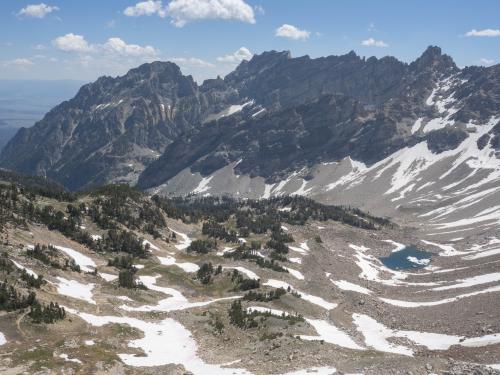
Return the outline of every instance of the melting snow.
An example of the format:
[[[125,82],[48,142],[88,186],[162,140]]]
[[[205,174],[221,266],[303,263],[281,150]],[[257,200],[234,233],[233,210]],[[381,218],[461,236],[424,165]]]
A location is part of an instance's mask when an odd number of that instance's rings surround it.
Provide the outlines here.
[[[293,268],[284,267],[290,274],[291,275],[297,279],[302,280],[304,280],[304,276],[303,275],[300,271],[292,269]]]
[[[447,290],[459,288],[466,288],[487,283],[495,282],[500,281],[500,272],[496,272],[498,273],[494,273],[486,274],[467,278],[460,280],[456,280],[460,283],[450,285],[437,287],[432,289],[436,291]]]
[[[203,177],[196,188],[192,190],[192,193],[195,194],[200,194],[209,190],[210,188],[208,185],[212,179],[213,177],[214,176],[210,176],[208,177]]]
[[[223,267],[223,269],[235,269],[244,274],[250,279],[258,280],[260,278],[257,274],[250,270],[244,267],[238,266],[230,266],[226,267]]]
[[[12,263],[18,268],[22,270],[25,270],[27,273],[28,274],[34,277],[38,277],[38,275],[32,270],[26,267],[11,259]]]
[[[200,268],[197,264],[189,262],[177,263],[176,259],[174,257],[170,256],[164,257],[159,257],[160,256],[157,257],[162,265],[166,265],[168,266],[173,265],[177,266],[185,271],[185,272],[190,273],[197,272]]]
[[[409,256],[408,255],[407,260],[418,265],[427,265],[429,264],[431,260],[429,259],[418,259],[418,258],[411,256]]]
[[[77,315],[91,325],[100,327],[112,323],[129,325],[143,332],[144,337],[135,340],[131,340],[127,345],[131,348],[137,348],[142,350],[145,354],[140,356],[133,354],[119,354],[120,359],[127,365],[137,367],[145,367],[160,366],[168,364],[179,364],[185,367],[186,370],[198,375],[237,375],[248,375],[252,374],[243,369],[225,368],[218,365],[210,364],[205,363],[197,354],[198,349],[196,343],[187,329],[179,323],[171,318],[167,318],[158,322],[152,322],[140,320],[135,318],[116,316],[100,316],[76,311],[75,309],[66,308],[67,312]]]
[[[359,285],[350,282],[345,280],[337,280],[339,281],[330,280],[331,282],[339,288],[343,290],[350,291],[354,291],[359,293],[368,295],[372,293],[370,290]]]
[[[406,246],[403,244],[396,242],[392,240],[383,240],[383,241],[391,244],[395,246],[395,248],[391,251],[393,252],[397,252],[402,250],[405,249]]]
[[[363,350],[365,349],[352,340],[350,336],[329,322],[324,320],[312,319],[305,319],[309,324],[314,327],[318,334],[318,336],[314,336],[302,335],[300,337],[305,340],[322,340],[328,343],[336,345],[341,347],[358,350]]]
[[[93,272],[96,267],[96,263],[89,257],[82,254],[81,253],[70,248],[60,246],[52,245],[57,249],[61,251],[73,259],[77,265],[79,265],[81,270],[85,272]]]
[[[183,250],[188,248],[192,241],[186,234],[179,232],[176,231],[170,228],[170,230],[176,234],[176,235],[181,237],[182,239],[182,240],[178,242],[178,243],[175,247],[179,250]]]
[[[172,288],[156,286],[156,280],[161,276],[140,276],[139,281],[143,283],[147,288],[170,296],[168,298],[161,300],[155,305],[145,305],[137,307],[132,307],[125,305],[120,306],[121,309],[128,311],[162,311],[166,312],[175,311],[204,306],[219,301],[240,298],[239,296],[222,298],[200,302],[190,302],[184,297],[182,293]]]
[[[294,287],[287,283],[282,281],[273,279],[269,279],[266,283],[262,284],[265,286],[270,286],[276,288],[284,288],[285,290],[289,289],[295,291],[300,294],[302,299],[319,306],[327,310],[334,309],[337,305],[337,304],[329,302],[320,297],[308,294],[301,291],[295,289]]]
[[[119,278],[117,277],[119,276],[110,274],[106,273],[103,273],[101,272],[100,271],[99,276],[108,282],[111,282]]]
[[[92,298],[92,291],[94,287],[94,284],[84,284],[79,282],[75,280],[70,280],[60,277],[56,277],[59,282],[57,285],[57,290],[59,294],[82,300],[83,300],[91,304],[97,304]]]

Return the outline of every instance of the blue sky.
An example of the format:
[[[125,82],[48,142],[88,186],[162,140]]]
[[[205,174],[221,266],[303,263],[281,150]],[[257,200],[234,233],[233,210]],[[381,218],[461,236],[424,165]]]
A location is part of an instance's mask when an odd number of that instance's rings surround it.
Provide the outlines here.
[[[119,75],[144,62],[156,60],[171,60],[179,64],[184,73],[191,74],[198,80],[225,74],[233,69],[241,59],[266,50],[290,50],[293,56],[309,55],[313,57],[344,54],[352,50],[362,56],[378,56],[392,55],[408,63],[419,56],[428,45],[437,45],[453,57],[459,66],[474,65],[490,65],[500,62],[500,1],[433,0],[271,0],[152,0],[141,2],[130,0],[46,0],[42,3],[34,1],[2,0],[0,4],[0,78],[53,79],[66,79],[93,80],[102,75]]]

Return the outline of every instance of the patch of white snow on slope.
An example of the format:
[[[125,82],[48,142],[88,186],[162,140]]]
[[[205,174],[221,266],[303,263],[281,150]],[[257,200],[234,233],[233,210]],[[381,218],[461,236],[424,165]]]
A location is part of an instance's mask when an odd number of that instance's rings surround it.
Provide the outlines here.
[[[57,249],[61,251],[73,259],[78,266],[80,266],[80,269],[85,272],[93,272],[96,267],[96,263],[89,257],[73,249],[61,246],[53,245]]]
[[[205,306],[218,301],[228,300],[240,298],[239,296],[221,298],[208,301],[193,302],[189,302],[187,298],[180,292],[172,288],[156,286],[156,280],[161,276],[140,276],[139,281],[143,283],[147,288],[170,296],[168,298],[161,300],[155,305],[145,305],[137,307],[133,307],[126,305],[121,305],[120,308],[127,311],[161,311],[166,312],[183,310],[198,307]]]
[[[182,239],[183,240],[179,241],[177,245],[174,246],[179,250],[183,250],[188,248],[192,241],[190,237],[187,235],[181,232],[178,232],[170,228],[170,230],[176,234],[176,235],[181,237]]]
[[[372,291],[359,285],[350,282],[345,280],[337,280],[339,281],[330,280],[333,284],[337,286],[339,289],[347,291],[352,291],[367,295],[371,295]]]
[[[451,245],[447,244],[441,244],[424,240],[420,240],[425,244],[440,248],[443,251],[438,254],[441,256],[446,256],[446,257],[459,255],[464,254],[466,253],[458,251]]]
[[[274,186],[274,184],[265,184],[263,196],[262,194],[261,198],[263,199],[267,199],[271,197],[271,192]]]
[[[417,132],[421,127],[423,119],[424,118],[420,117],[414,123],[411,129],[411,133],[413,134]]]
[[[135,367],[146,367],[161,366],[169,364],[180,364],[187,370],[197,375],[251,375],[251,373],[243,369],[225,368],[219,365],[205,363],[198,355],[198,347],[190,332],[178,322],[170,318],[165,319],[158,322],[143,321],[136,318],[116,316],[100,316],[77,311],[73,309],[65,308],[69,313],[77,315],[91,325],[99,327],[110,324],[125,324],[143,332],[144,337],[129,342],[127,347],[140,349],[145,353],[141,357],[134,354],[119,354],[120,359],[127,365]]]
[[[7,342],[5,335],[1,332],[0,333],[0,346],[5,345]]]
[[[269,279],[266,283],[262,284],[265,286],[270,286],[274,288],[282,288],[286,290],[290,288],[290,290],[294,291],[300,294],[302,299],[319,306],[327,310],[333,309],[338,306],[336,303],[332,303],[325,300],[321,297],[316,296],[297,290],[291,285],[285,282],[278,280],[273,279]]]
[[[210,189],[210,188],[208,185],[212,179],[213,177],[214,176],[210,176],[208,177],[203,177],[196,188],[192,190],[192,193],[195,194],[200,194]]]
[[[106,281],[109,282],[111,282],[119,278],[117,277],[119,276],[106,273],[100,272],[99,275],[102,278]]]
[[[292,246],[287,246],[292,250],[302,254],[305,254],[310,251],[310,249],[307,244],[307,242],[303,242],[298,246],[300,247]]]
[[[143,246],[149,245],[149,248],[154,250],[159,251],[160,249],[159,247],[155,245],[151,242],[147,240],[143,240]]]
[[[419,259],[415,257],[411,256],[408,256],[407,259],[408,261],[418,265],[429,265],[429,264],[431,260],[427,258],[423,259]]]
[[[347,161],[349,161],[351,167],[351,171],[347,174],[343,176],[336,181],[331,183],[326,186],[326,191],[332,190],[338,186],[348,185],[352,187],[360,184],[365,178],[364,173],[368,171],[368,169],[364,163],[353,160],[349,157],[347,157]]]
[[[435,306],[443,304],[452,303],[460,300],[466,298],[482,294],[497,292],[500,292],[500,285],[473,292],[439,300],[435,301],[420,301],[422,302],[414,301],[410,301],[398,300],[383,298],[378,298],[382,301],[389,304],[400,307],[409,308],[428,307]]]
[[[413,350],[406,346],[398,345],[388,341],[391,338],[405,338],[417,345],[424,346],[430,350],[447,350],[454,345],[459,345],[469,347],[477,346],[475,347],[491,345],[500,342],[500,334],[495,334],[465,339],[460,336],[414,331],[394,330],[387,327],[367,315],[357,314],[353,314],[354,323],[357,327],[358,331],[362,333],[365,338],[365,343],[378,351],[393,353],[409,356],[413,356]]]
[[[395,246],[395,247],[392,251],[393,253],[396,252],[400,251],[406,248],[406,245],[396,242],[392,240],[383,240],[381,241],[389,243],[391,244]]]
[[[67,362],[71,362],[79,364],[83,364],[82,363],[79,359],[75,358],[69,358],[68,354],[62,353],[57,356]]]
[[[97,304],[93,299],[92,291],[94,287],[94,284],[84,284],[79,282],[75,280],[69,280],[62,277],[57,277],[58,282],[57,286],[57,290],[59,294],[82,300],[87,302],[91,304]]]
[[[12,262],[18,269],[25,270],[27,274],[34,277],[38,277],[38,275],[32,270],[11,259]]]
[[[184,270],[185,272],[190,273],[197,272],[200,268],[197,264],[189,262],[180,262],[179,264],[175,258],[171,256],[163,257],[157,256],[158,259],[162,265],[171,266],[169,265],[174,265]]]
[[[489,283],[496,282],[500,281],[500,272],[495,273],[490,273],[458,280],[456,281],[460,281],[459,283],[450,285],[442,286],[431,289],[431,290],[438,291],[454,289],[461,288],[466,288],[484,284]]]
[[[322,340],[325,342],[346,348],[358,350],[364,350],[366,349],[354,342],[350,336],[329,322],[325,320],[311,319],[305,319],[309,324],[314,327],[318,334],[318,336],[302,335],[300,337],[305,340]]]
[[[299,280],[303,280],[305,279],[303,275],[300,271],[287,267],[282,267],[284,268],[288,271],[290,275],[291,275],[297,279]]]
[[[227,267],[223,267],[223,269],[234,269],[242,273],[248,277],[250,279],[257,280],[261,278],[254,272],[244,267],[238,266],[225,266]]]
[[[307,184],[309,182],[303,179],[302,181],[302,185],[299,188],[299,189],[289,195],[294,195],[305,196],[309,194],[313,188],[312,187],[307,189],[305,189],[305,188]]]

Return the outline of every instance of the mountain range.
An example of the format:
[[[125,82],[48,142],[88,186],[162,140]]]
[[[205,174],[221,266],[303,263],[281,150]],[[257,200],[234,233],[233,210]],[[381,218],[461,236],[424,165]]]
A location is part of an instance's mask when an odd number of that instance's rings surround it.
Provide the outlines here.
[[[265,52],[243,62],[226,77],[206,80],[199,86],[191,76],[184,76],[178,66],[169,62],[156,62],[142,65],[117,78],[104,77],[82,87],[74,98],[58,105],[31,128],[22,128],[1,152],[0,167],[25,173],[47,176],[75,191],[110,182],[124,182],[160,194],[224,194],[254,198],[293,194],[306,195],[328,203],[354,204],[385,214],[416,212],[439,220],[467,207],[467,215],[480,213],[498,198],[495,188],[500,180],[500,162],[497,156],[500,149],[500,66],[459,68],[440,48],[432,46],[409,65],[393,57],[363,58],[353,53],[312,59],[307,56],[292,58],[289,52]],[[477,201],[460,203],[469,194],[478,194]]]

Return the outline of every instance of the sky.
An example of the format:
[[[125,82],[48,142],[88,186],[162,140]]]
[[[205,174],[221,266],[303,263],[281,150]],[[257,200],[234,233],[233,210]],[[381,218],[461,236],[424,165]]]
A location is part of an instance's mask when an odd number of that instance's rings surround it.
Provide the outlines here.
[[[412,62],[430,45],[436,45],[453,57],[458,66],[500,64],[500,1],[492,0],[297,0],[151,0],[145,1],[123,0],[47,0],[43,2],[12,0],[0,0],[0,79],[69,79],[92,81],[103,75],[123,75],[129,69],[143,63],[158,60],[169,60],[177,63],[185,74],[192,74],[197,81],[226,74],[231,71],[243,60],[268,50],[289,50],[294,57],[306,55],[313,57],[344,54],[354,50],[358,55],[382,57],[390,54],[405,62]]]

